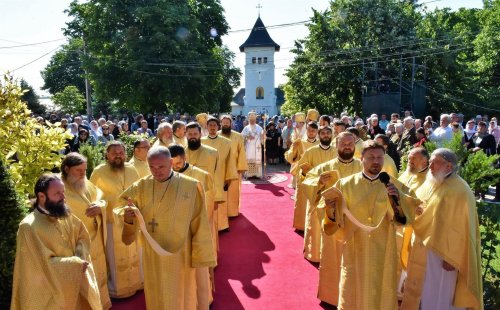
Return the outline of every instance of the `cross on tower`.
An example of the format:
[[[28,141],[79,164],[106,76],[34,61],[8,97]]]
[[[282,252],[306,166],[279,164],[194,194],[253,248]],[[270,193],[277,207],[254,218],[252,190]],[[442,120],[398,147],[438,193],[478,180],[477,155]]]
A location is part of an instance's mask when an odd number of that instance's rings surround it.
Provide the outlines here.
[[[263,8],[261,4],[259,3],[256,8],[258,9],[258,14],[260,18],[260,9]]]
[[[148,225],[151,225],[152,227],[152,231],[154,234],[155,230],[155,226],[156,226],[160,225],[155,221],[155,218],[153,218],[149,223],[148,221]]]

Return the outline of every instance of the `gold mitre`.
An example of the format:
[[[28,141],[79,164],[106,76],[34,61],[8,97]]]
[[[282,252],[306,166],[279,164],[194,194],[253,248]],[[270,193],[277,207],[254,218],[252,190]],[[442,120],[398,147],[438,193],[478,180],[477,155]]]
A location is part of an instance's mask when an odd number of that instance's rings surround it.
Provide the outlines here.
[[[319,112],[315,109],[309,109],[307,113],[307,120],[318,121],[320,116]]]
[[[257,119],[257,115],[255,111],[252,111],[248,113],[248,116],[249,120],[255,120]]]
[[[295,115],[295,122],[305,122],[305,114],[301,112],[297,112]]]
[[[206,123],[208,119],[208,114],[206,113],[200,113],[196,115],[196,121],[201,124],[204,123]]]

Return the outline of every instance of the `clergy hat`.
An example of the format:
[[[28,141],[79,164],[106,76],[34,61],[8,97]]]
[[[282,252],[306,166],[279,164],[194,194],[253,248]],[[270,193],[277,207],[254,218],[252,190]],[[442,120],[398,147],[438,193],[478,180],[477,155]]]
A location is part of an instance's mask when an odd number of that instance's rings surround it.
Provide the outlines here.
[[[208,114],[206,113],[201,113],[196,115],[196,121],[201,124],[205,124],[206,123],[208,118]]]
[[[309,109],[307,113],[307,119],[309,120],[318,121],[320,116],[320,115],[318,111],[314,109]]]
[[[248,116],[249,120],[256,120],[257,117],[256,112],[252,111],[248,113]]]
[[[297,112],[295,115],[295,122],[305,122],[305,114],[301,112]]]

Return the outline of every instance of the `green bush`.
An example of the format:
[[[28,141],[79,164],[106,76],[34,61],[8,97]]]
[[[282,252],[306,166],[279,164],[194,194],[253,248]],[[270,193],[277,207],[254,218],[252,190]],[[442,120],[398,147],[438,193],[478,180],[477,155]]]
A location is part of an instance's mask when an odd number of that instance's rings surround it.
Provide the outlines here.
[[[479,151],[468,156],[467,160],[464,165],[462,165],[459,172],[462,177],[476,193],[487,193],[489,186],[496,184],[500,181],[500,170],[495,168],[495,163],[499,160],[500,156],[498,155],[487,155],[483,152]]]
[[[482,200],[477,203],[479,220],[481,227],[481,246],[482,272],[484,296],[484,303],[485,309],[498,309],[497,306],[500,305],[500,264],[499,260],[500,240],[500,205],[486,202]]]
[[[87,158],[87,169],[86,174],[89,179],[94,169],[100,164],[104,162],[104,158],[105,146],[98,143],[95,147],[88,143],[83,143],[79,149],[79,153]]]
[[[147,134],[141,134],[135,133],[127,135],[127,134],[122,132],[119,136],[119,140],[125,144],[126,148],[127,157],[127,161],[131,159],[133,156],[133,146],[136,141],[140,139],[148,139],[152,145],[155,138],[154,137],[150,138]]]
[[[7,170],[2,161],[0,161],[0,194],[0,204],[2,207],[3,216],[0,217],[0,227],[2,227],[2,238],[0,238],[0,309],[9,309],[11,297],[13,274],[16,246],[16,239],[19,222],[23,219],[27,212],[27,205],[23,203],[23,199],[17,194],[14,184]]]

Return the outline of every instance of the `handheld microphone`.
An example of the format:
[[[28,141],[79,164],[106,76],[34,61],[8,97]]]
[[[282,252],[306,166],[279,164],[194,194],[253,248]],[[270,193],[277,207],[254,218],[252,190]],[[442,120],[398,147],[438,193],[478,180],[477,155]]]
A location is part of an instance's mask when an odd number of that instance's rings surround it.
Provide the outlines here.
[[[387,187],[390,181],[390,176],[385,172],[381,172],[379,175],[380,181]],[[389,195],[391,199],[394,204],[394,205],[399,206],[399,204],[398,197],[394,195]]]

